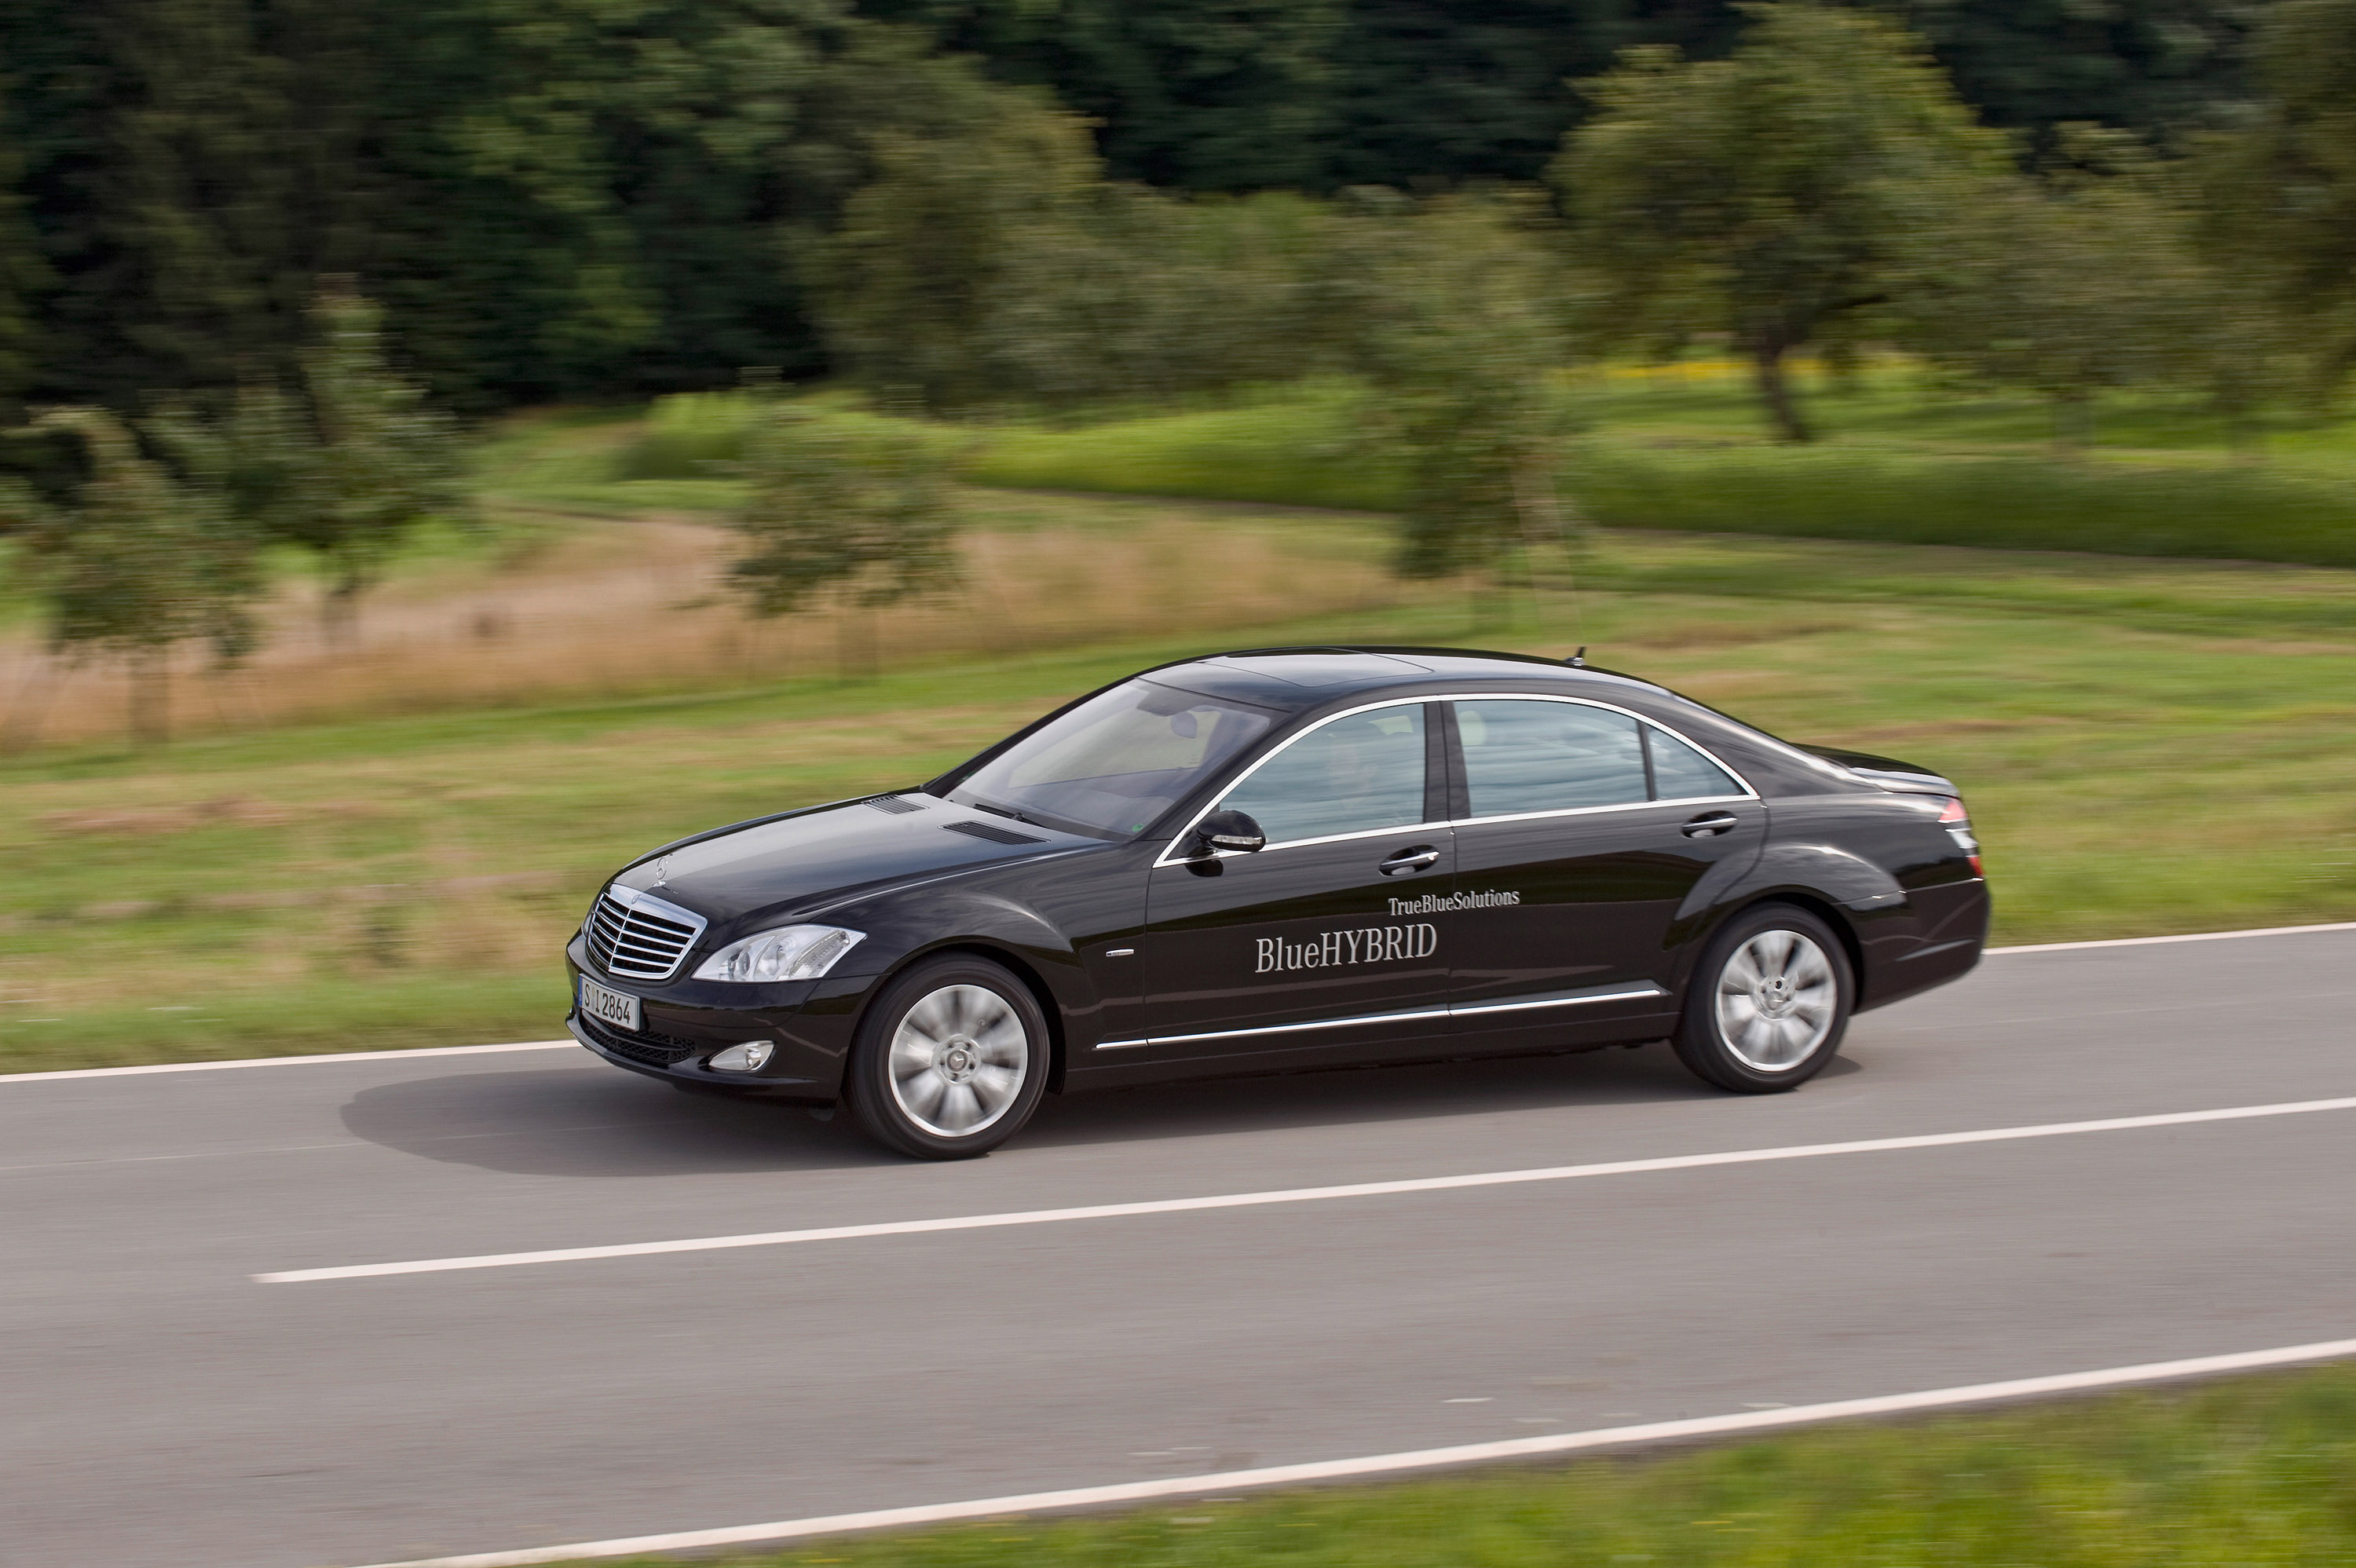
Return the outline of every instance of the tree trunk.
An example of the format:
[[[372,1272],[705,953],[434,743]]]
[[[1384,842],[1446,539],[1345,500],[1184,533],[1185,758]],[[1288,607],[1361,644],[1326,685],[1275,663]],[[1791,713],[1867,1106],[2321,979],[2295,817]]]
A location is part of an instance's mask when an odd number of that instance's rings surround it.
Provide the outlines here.
[[[1494,571],[1476,571],[1467,576],[1469,631],[1477,635],[1499,624],[1502,618],[1500,613],[1505,596],[1502,581],[1502,573]]]
[[[142,650],[130,660],[128,695],[130,735],[134,744],[161,746],[169,741],[169,673],[170,647],[166,647]]]
[[[30,663],[5,717],[0,719],[0,757],[30,748],[37,737],[50,700],[64,677],[52,660],[43,659]]]
[[[357,603],[360,584],[347,577],[329,588],[322,597],[320,620],[323,641],[331,650],[349,647],[357,639]]]
[[[1752,355],[1755,386],[1781,440],[1792,443],[1808,443],[1814,439],[1812,431],[1804,420],[1785,374],[1784,359],[1788,346],[1776,339],[1762,338],[1753,343]]]
[[[2230,404],[2226,411],[2229,431],[2229,443],[2238,461],[2246,466],[2262,464],[2265,456],[2266,431],[2254,408],[2246,402],[2236,401]]]
[[[2054,443],[2056,450],[2063,455],[2074,455],[2091,443],[2094,430],[2094,413],[2093,397],[2082,389],[2064,392],[2056,397],[2054,411]]]
[[[1523,550],[1523,574],[1529,600],[1534,632],[1543,637],[1545,629],[1544,605],[1538,571],[1542,541],[1565,538],[1562,516],[1556,501],[1551,455],[1527,457],[1515,464],[1512,475],[1516,520]]]
[[[867,606],[844,605],[837,623],[837,656],[839,679],[847,684],[859,683],[873,679],[876,672],[873,613]]]

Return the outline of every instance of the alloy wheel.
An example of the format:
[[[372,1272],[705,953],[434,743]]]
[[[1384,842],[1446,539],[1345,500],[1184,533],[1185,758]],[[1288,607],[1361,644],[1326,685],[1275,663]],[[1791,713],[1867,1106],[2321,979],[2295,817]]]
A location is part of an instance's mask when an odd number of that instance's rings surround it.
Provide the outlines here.
[[[1830,1034],[1838,1012],[1839,985],[1830,958],[1811,937],[1789,929],[1773,929],[1751,936],[1730,955],[1719,975],[1715,1003],[1718,1029],[1730,1053],[1743,1065],[1762,1073],[1787,1072],[1807,1062]]]
[[[916,1000],[905,1014],[892,1040],[887,1064],[892,1093],[899,1107],[913,1124],[937,1137],[960,1138],[976,1135],[1000,1120],[1016,1104],[1031,1068],[1031,1042],[1022,1019],[1010,1002],[987,987],[961,983],[935,989]]]

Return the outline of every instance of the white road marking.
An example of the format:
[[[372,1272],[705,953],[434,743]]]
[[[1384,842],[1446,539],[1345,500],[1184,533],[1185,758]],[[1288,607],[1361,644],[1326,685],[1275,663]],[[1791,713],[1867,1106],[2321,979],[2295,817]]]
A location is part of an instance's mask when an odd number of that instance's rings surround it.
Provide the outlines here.
[[[164,1063],[106,1068],[0,1074],[0,1083],[66,1081],[266,1067],[277,1067],[568,1049],[582,1050],[574,1040],[552,1040],[214,1061]]]
[[[1858,1154],[1888,1152],[2356,1109],[2356,1096],[2329,1099],[2061,1123],[1321,1187],[707,1237],[281,1271],[252,1275],[258,1284],[285,1284],[573,1262],[1312,1202]]]
[[[2115,939],[2107,939],[1987,948],[1983,951],[1987,955],[2072,951],[2310,933],[2316,933],[2356,931],[2356,922]]]
[[[76,1080],[238,1069],[564,1049],[576,1046],[576,1041],[567,1040],[187,1062],[0,1074],[0,1083]],[[1992,948],[1985,949],[1987,955],[2063,951],[2356,930],[2356,922]]]
[[[2356,1339],[1759,1411],[1340,1459],[692,1531],[378,1564],[371,1568],[517,1568],[571,1560],[688,1551],[1046,1511],[1199,1496],[1206,1492],[1275,1487],[1526,1458],[1680,1439],[1762,1431],[1852,1418],[1906,1413],[2220,1374],[2356,1356]]]

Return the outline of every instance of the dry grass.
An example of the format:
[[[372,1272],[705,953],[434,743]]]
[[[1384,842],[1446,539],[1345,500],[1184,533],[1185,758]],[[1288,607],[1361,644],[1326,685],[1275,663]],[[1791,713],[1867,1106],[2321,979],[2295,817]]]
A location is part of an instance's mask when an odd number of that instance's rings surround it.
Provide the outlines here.
[[[177,733],[244,731],[369,715],[747,687],[835,667],[843,653],[889,667],[963,656],[1001,656],[1106,641],[1228,628],[1398,603],[1405,592],[1382,569],[1386,535],[1376,520],[1338,517],[1316,528],[1237,507],[1215,516],[1147,503],[970,492],[961,499],[969,515],[964,587],[946,595],[867,612],[824,609],[764,623],[745,616],[721,591],[733,541],[723,528],[681,518],[541,518],[544,547],[402,572],[365,602],[358,636],[343,646],[324,638],[308,585],[292,585],[264,612],[269,635],[262,651],[239,667],[219,671],[190,647],[172,673],[172,721]],[[106,664],[68,667],[46,656],[29,627],[0,637],[0,747],[88,741],[122,733],[129,698],[123,670]]]

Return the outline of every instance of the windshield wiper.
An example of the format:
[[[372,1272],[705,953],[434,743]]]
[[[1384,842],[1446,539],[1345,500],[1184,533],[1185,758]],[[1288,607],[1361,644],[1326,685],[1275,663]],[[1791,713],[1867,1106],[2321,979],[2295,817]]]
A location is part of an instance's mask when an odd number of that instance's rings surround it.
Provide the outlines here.
[[[968,803],[975,808],[1035,826],[1045,826],[1018,810],[991,803],[974,796]]]

